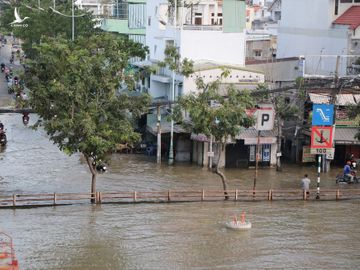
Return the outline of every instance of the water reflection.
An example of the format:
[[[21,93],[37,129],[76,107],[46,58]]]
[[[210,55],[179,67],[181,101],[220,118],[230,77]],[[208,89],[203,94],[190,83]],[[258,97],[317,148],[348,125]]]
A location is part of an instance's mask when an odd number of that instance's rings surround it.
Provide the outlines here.
[[[87,205],[8,210],[0,210],[0,228],[13,236],[17,253],[22,269],[100,269],[249,269],[274,268],[299,269],[309,268],[328,269],[356,269],[360,263],[360,227],[358,223],[360,219],[359,201],[321,202],[232,202],[108,205],[97,206]],[[7,128],[9,145],[0,155],[0,194],[47,192],[84,192],[90,189],[90,175],[85,165],[80,163],[79,154],[69,157],[62,153],[46,139],[46,134],[42,131],[35,132],[22,124],[21,119],[16,116],[5,115],[2,120]],[[113,155],[108,173],[99,176],[98,189],[103,191],[122,190],[155,190],[193,188],[221,188],[220,179],[206,169],[186,164],[178,164],[173,167],[155,164],[152,158],[135,155]],[[279,173],[271,169],[260,169],[257,185],[258,189],[281,188],[298,188],[302,175],[307,172],[312,180],[312,187],[316,187],[316,167],[284,166],[283,172]],[[254,170],[232,170],[225,171],[231,188],[252,188]],[[227,230],[223,224],[231,215],[238,214],[245,210],[254,227],[249,231],[239,232]],[[335,176],[337,169],[322,175],[321,187],[335,187]]]
[[[316,260],[316,269],[355,269],[360,262],[359,249],[360,249],[358,221],[360,217],[359,211],[354,211],[360,207],[358,200],[344,202],[269,202],[239,203],[231,202],[160,204],[91,206],[89,205],[2,211],[1,226],[14,236],[18,255],[25,269],[87,269],[91,266],[97,269],[245,269],[277,268],[296,269],[313,268]],[[223,222],[234,214],[240,214],[242,210],[247,211],[248,217],[253,222],[253,228],[248,231],[233,231],[225,228]]]

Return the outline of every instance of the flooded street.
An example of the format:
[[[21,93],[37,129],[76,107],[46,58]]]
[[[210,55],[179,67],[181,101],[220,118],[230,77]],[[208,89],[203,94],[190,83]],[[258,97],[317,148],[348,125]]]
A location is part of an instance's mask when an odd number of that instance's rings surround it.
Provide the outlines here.
[[[47,270],[52,269],[76,270],[95,269],[272,269],[358,269],[360,264],[360,200],[334,202],[291,201],[265,202],[224,202],[153,204],[109,204],[97,206],[88,204],[11,210],[7,209],[0,210],[0,230],[12,235],[21,269]],[[68,156],[62,153],[46,138],[46,134],[23,126],[20,115],[1,115],[1,120],[7,129],[8,145],[0,154],[0,195],[51,192],[89,192],[91,176],[86,165],[81,163],[79,155]],[[157,166],[154,158],[137,155],[113,155],[108,172],[98,177],[97,191],[164,190],[170,189],[211,188],[221,189],[220,179],[206,169],[186,164],[178,164],[172,168],[165,164]],[[258,189],[281,188],[300,188],[300,180],[304,173],[308,173],[311,180],[311,188],[316,188],[316,168],[285,165],[282,173],[271,169],[259,170]],[[233,169],[225,171],[230,188],[249,189],[253,184],[254,170]],[[247,231],[232,231],[224,228],[224,222],[235,214],[239,215],[245,210],[254,227]],[[335,176],[342,168],[336,168],[321,176],[321,188],[336,188]],[[31,115],[30,124],[34,123],[35,117]]]

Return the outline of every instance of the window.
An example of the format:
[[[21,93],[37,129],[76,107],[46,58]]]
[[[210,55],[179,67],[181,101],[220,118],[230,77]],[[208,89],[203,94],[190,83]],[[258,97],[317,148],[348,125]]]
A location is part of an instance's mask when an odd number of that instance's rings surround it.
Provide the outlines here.
[[[166,45],[165,43],[166,47],[171,46],[173,46],[171,47],[175,46],[174,40],[166,40]]]
[[[222,13],[217,13],[217,17],[215,21],[215,18],[214,13],[211,13],[211,25],[222,25]]]
[[[254,50],[254,56],[257,57],[261,57],[262,55],[262,51],[260,50]]]
[[[335,10],[334,14],[337,15],[338,15],[338,10],[339,0],[335,0]]]
[[[202,25],[202,13],[195,13],[195,25]]]
[[[129,13],[128,23],[128,27],[131,29],[138,29],[145,28],[146,26],[146,8],[145,4],[134,4],[130,3],[128,6],[128,11],[129,9],[128,15]]]
[[[151,26],[151,16],[149,16],[148,19],[148,26]]]
[[[119,19],[128,19],[128,4],[127,2],[119,1],[117,0],[115,4],[114,3],[113,16]]]
[[[354,1],[352,0],[340,0],[341,3],[351,3]]]

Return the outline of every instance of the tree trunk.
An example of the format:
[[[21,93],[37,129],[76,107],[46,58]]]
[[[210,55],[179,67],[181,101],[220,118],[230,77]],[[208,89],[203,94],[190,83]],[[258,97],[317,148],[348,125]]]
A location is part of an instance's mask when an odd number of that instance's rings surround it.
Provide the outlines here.
[[[91,173],[92,175],[91,190],[92,196],[96,197],[96,175],[97,177],[96,167],[92,164],[92,160],[88,155],[84,154],[85,157]],[[95,203],[96,201],[93,197],[91,200],[91,203]]]
[[[229,198],[227,190],[227,186],[226,179],[225,175],[220,171],[221,157],[224,150],[224,143],[220,143],[220,148],[218,152],[218,161],[215,170],[213,172],[221,177],[224,193],[225,196],[225,200],[228,200]]]
[[[281,153],[281,147],[282,129],[282,121],[279,117],[278,119],[278,127],[277,144],[277,149],[276,166],[276,170],[278,171],[282,171],[281,162],[281,157],[277,154]]]

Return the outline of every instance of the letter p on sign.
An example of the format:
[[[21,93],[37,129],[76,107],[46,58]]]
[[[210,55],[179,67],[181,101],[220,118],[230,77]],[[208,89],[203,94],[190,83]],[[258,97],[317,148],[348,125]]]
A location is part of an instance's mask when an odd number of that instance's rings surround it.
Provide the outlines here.
[[[257,122],[256,129],[259,130],[272,130],[274,126],[274,110],[272,109],[261,109],[261,108],[257,110]]]

